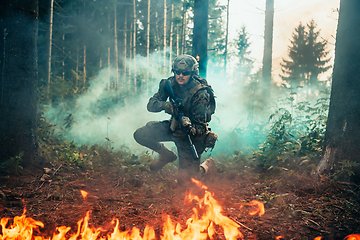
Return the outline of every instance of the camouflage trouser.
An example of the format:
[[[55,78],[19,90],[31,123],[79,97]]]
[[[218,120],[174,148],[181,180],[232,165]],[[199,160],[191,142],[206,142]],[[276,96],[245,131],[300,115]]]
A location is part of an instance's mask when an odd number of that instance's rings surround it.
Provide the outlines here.
[[[190,171],[196,173],[199,171],[200,159],[201,154],[205,151],[205,146],[206,134],[199,136],[192,136],[191,138],[199,156],[199,160],[195,160],[192,154],[189,142],[187,136],[183,133],[172,132],[170,129],[170,121],[166,120],[167,121],[153,121],[149,122],[144,126],[136,130],[134,134],[134,138],[138,143],[151,149],[155,151],[159,150],[161,146],[160,142],[165,142],[170,141],[174,142],[177,148],[179,161],[179,171],[184,170]]]

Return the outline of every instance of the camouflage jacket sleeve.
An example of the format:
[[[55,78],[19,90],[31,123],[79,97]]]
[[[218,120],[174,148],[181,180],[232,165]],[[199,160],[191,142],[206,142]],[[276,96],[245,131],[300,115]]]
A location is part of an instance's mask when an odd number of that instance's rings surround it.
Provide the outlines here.
[[[164,110],[164,104],[168,97],[168,95],[165,91],[165,85],[166,79],[162,79],[159,85],[159,88],[157,92],[150,98],[148,103],[147,106],[147,110],[150,112],[159,112],[163,110]]]
[[[210,99],[211,97],[207,90],[203,88],[204,89],[201,89],[196,93],[192,99],[190,111],[192,116],[192,119],[193,123],[198,124],[204,124],[211,121],[211,114]]]

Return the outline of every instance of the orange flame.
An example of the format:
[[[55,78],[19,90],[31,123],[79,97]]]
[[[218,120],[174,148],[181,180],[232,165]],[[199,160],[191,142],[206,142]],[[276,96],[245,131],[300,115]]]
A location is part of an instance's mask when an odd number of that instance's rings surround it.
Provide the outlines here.
[[[200,60],[200,57],[201,56],[197,55],[196,58],[196,59],[199,63]]]
[[[211,192],[207,191],[207,187],[199,181],[192,179],[192,181],[200,188],[205,190],[205,194],[203,198],[200,199],[199,197],[189,192],[184,201],[191,202],[194,200],[198,202],[199,206],[202,210],[204,207],[207,211],[199,218],[198,210],[195,208],[193,208],[193,215],[186,221],[187,228],[183,230],[180,229],[180,225],[178,222],[175,227],[168,215],[166,221],[164,228],[164,235],[163,240],[172,239],[204,239],[204,240],[208,237],[212,240],[215,233],[214,225],[218,225],[222,227],[224,231],[225,239],[232,239],[243,238],[243,234],[237,229],[241,226],[229,218],[221,214],[222,208],[212,196]]]
[[[199,217],[198,209],[194,207],[192,216],[186,222],[186,228],[182,229],[179,223],[174,224],[168,215],[163,216],[164,219],[163,234],[160,238],[162,240],[187,240],[193,239],[197,240],[214,239],[215,235],[215,225],[222,227],[226,239],[233,240],[240,238],[245,238],[239,230],[240,225],[222,214],[222,208],[213,197],[213,193],[209,192],[206,186],[199,181],[192,179],[195,184],[205,192],[203,199],[190,193],[188,193],[185,199],[186,202],[196,201],[200,209],[207,210]],[[40,227],[44,227],[44,223],[25,216],[26,210],[25,208],[23,214],[14,218],[13,223],[9,227],[9,218],[2,218],[0,222],[1,227],[0,236],[0,240],[85,240],[155,240],[156,238],[154,229],[150,226],[146,226],[142,235],[137,227],[133,227],[131,231],[119,231],[119,220],[115,219],[113,222],[115,225],[112,233],[108,234],[106,237],[100,236],[101,228],[89,227],[89,212],[86,213],[86,216],[77,223],[77,232],[68,238],[65,236],[72,228],[64,226],[58,227],[52,237],[46,239],[40,236],[34,236],[32,232]],[[257,206],[256,210],[250,212],[261,215],[264,214],[263,206],[262,202],[255,201],[243,205]],[[354,234],[346,237],[345,240],[360,240],[360,235]],[[86,198],[87,192],[81,190],[83,197]],[[277,236],[276,239],[280,239],[284,236]],[[320,240],[321,236],[314,239]]]
[[[321,240],[322,238],[323,237],[319,236],[314,239],[315,240]]]
[[[348,235],[344,240],[360,240],[360,234],[350,234],[352,235]]]
[[[258,200],[253,200],[249,203],[245,203],[240,206],[240,209],[242,209],[244,205],[252,206],[256,206],[256,209],[249,211],[249,215],[253,215],[258,214],[259,216],[264,215],[265,211],[264,205],[263,202],[257,201]]]
[[[39,221],[35,221],[35,220],[31,218],[27,218],[25,214],[26,213],[26,209],[24,209],[23,213],[20,217],[18,216],[14,217],[13,223],[10,227],[6,228],[6,226],[9,220],[9,218],[2,218],[0,222],[0,224],[2,228],[2,235],[0,235],[0,239],[2,240],[9,239],[9,240],[14,239],[31,239],[33,234],[33,230],[39,227],[44,227],[43,223]]]
[[[82,196],[85,201],[87,197],[88,196],[88,192],[84,191],[85,190],[80,190]]]

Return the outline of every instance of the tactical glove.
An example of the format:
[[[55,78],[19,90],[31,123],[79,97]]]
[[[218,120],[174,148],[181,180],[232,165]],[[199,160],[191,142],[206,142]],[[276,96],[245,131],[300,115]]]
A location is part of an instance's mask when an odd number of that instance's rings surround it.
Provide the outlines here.
[[[167,113],[171,115],[175,114],[174,113],[174,108],[172,103],[170,102],[166,102],[163,104],[163,108],[165,111],[165,113]]]
[[[184,116],[181,119],[181,123],[184,128],[188,130],[191,135],[195,135],[196,133],[196,129],[192,126],[191,121],[188,117]]]

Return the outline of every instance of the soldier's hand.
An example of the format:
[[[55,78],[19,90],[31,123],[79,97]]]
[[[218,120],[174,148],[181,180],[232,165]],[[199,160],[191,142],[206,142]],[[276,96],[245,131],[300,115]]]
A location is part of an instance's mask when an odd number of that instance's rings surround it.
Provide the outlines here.
[[[165,102],[163,105],[163,107],[165,111],[165,113],[167,113],[171,115],[174,115],[174,108],[172,103],[170,102]]]
[[[191,126],[189,130],[189,133],[194,136],[195,136],[197,132],[195,127]]]
[[[181,119],[181,123],[184,128],[186,129],[190,127],[191,127],[191,121],[187,116],[183,116]]]

